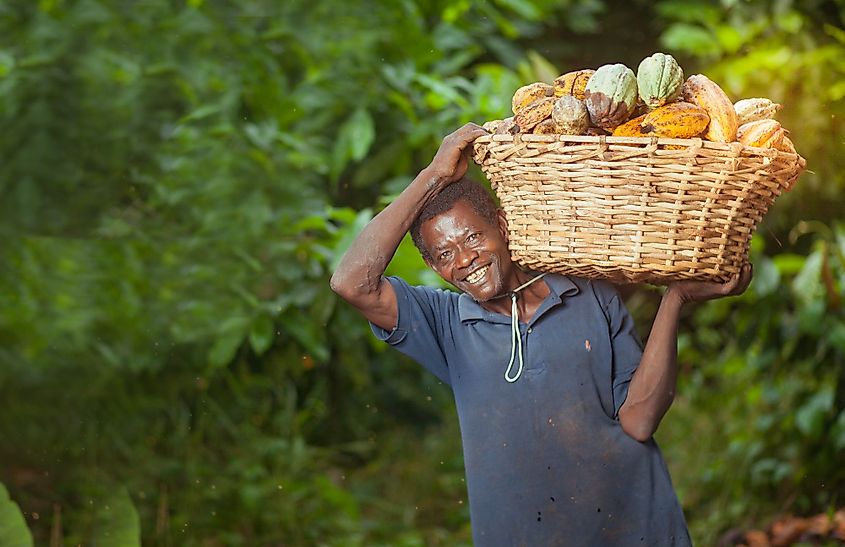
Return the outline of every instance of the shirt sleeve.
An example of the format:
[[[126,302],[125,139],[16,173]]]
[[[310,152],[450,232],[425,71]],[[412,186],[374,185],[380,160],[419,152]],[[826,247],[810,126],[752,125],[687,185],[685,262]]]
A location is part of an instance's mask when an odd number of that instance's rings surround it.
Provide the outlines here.
[[[614,410],[614,417],[618,419],[618,413],[627,396],[631,379],[641,360],[643,347],[632,318],[617,292],[611,285],[603,283],[602,291],[605,309],[609,324],[609,330],[611,342],[612,368],[612,391]]]
[[[370,322],[371,330],[375,336],[416,361],[446,384],[451,386],[449,370],[441,342],[444,312],[449,298],[444,291],[427,287],[412,287],[399,277],[386,277],[391,284],[396,294],[398,313],[397,326],[390,332]]]

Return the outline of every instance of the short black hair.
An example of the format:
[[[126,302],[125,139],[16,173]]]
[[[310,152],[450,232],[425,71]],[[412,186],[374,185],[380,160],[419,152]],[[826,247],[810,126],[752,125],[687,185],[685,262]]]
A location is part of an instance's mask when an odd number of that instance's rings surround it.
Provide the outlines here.
[[[425,206],[412,224],[410,231],[413,242],[425,260],[429,262],[433,261],[431,256],[422,239],[420,231],[422,224],[431,219],[452,209],[457,201],[463,200],[471,206],[475,213],[482,217],[493,226],[497,225],[497,217],[498,207],[491,193],[481,184],[471,179],[464,177],[446,187]]]

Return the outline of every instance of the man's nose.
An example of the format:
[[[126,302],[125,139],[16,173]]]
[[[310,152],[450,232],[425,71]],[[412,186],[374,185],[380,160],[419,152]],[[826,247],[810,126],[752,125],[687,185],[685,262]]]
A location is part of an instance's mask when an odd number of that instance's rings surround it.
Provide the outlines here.
[[[460,268],[465,268],[471,265],[477,257],[478,255],[477,251],[473,249],[463,249],[458,252],[457,263]]]

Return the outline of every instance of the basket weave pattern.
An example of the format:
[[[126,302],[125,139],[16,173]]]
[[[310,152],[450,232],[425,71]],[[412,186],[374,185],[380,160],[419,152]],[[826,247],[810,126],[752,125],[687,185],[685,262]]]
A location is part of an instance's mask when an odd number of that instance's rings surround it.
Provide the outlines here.
[[[752,148],[736,143],[718,143],[694,139],[681,139],[522,134],[518,135],[488,135],[474,142],[474,159],[487,176],[497,194],[508,221],[510,250],[514,261],[526,269],[624,282],[666,283],[683,279],[723,281],[739,271],[746,259],[752,233],[776,197],[793,185],[806,164],[800,156],[772,149]]]

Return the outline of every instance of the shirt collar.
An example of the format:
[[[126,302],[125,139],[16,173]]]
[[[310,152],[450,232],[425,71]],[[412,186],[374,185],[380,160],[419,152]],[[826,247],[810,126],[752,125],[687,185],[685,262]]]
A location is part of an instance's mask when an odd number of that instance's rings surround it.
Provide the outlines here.
[[[573,296],[579,292],[578,286],[566,276],[553,274],[545,276],[542,280],[550,288],[550,293],[538,309],[534,319],[538,317],[547,309],[561,302],[563,297]],[[461,293],[458,302],[459,321],[483,320],[496,323],[510,323],[510,318],[498,313],[491,312],[485,309],[466,293]]]

